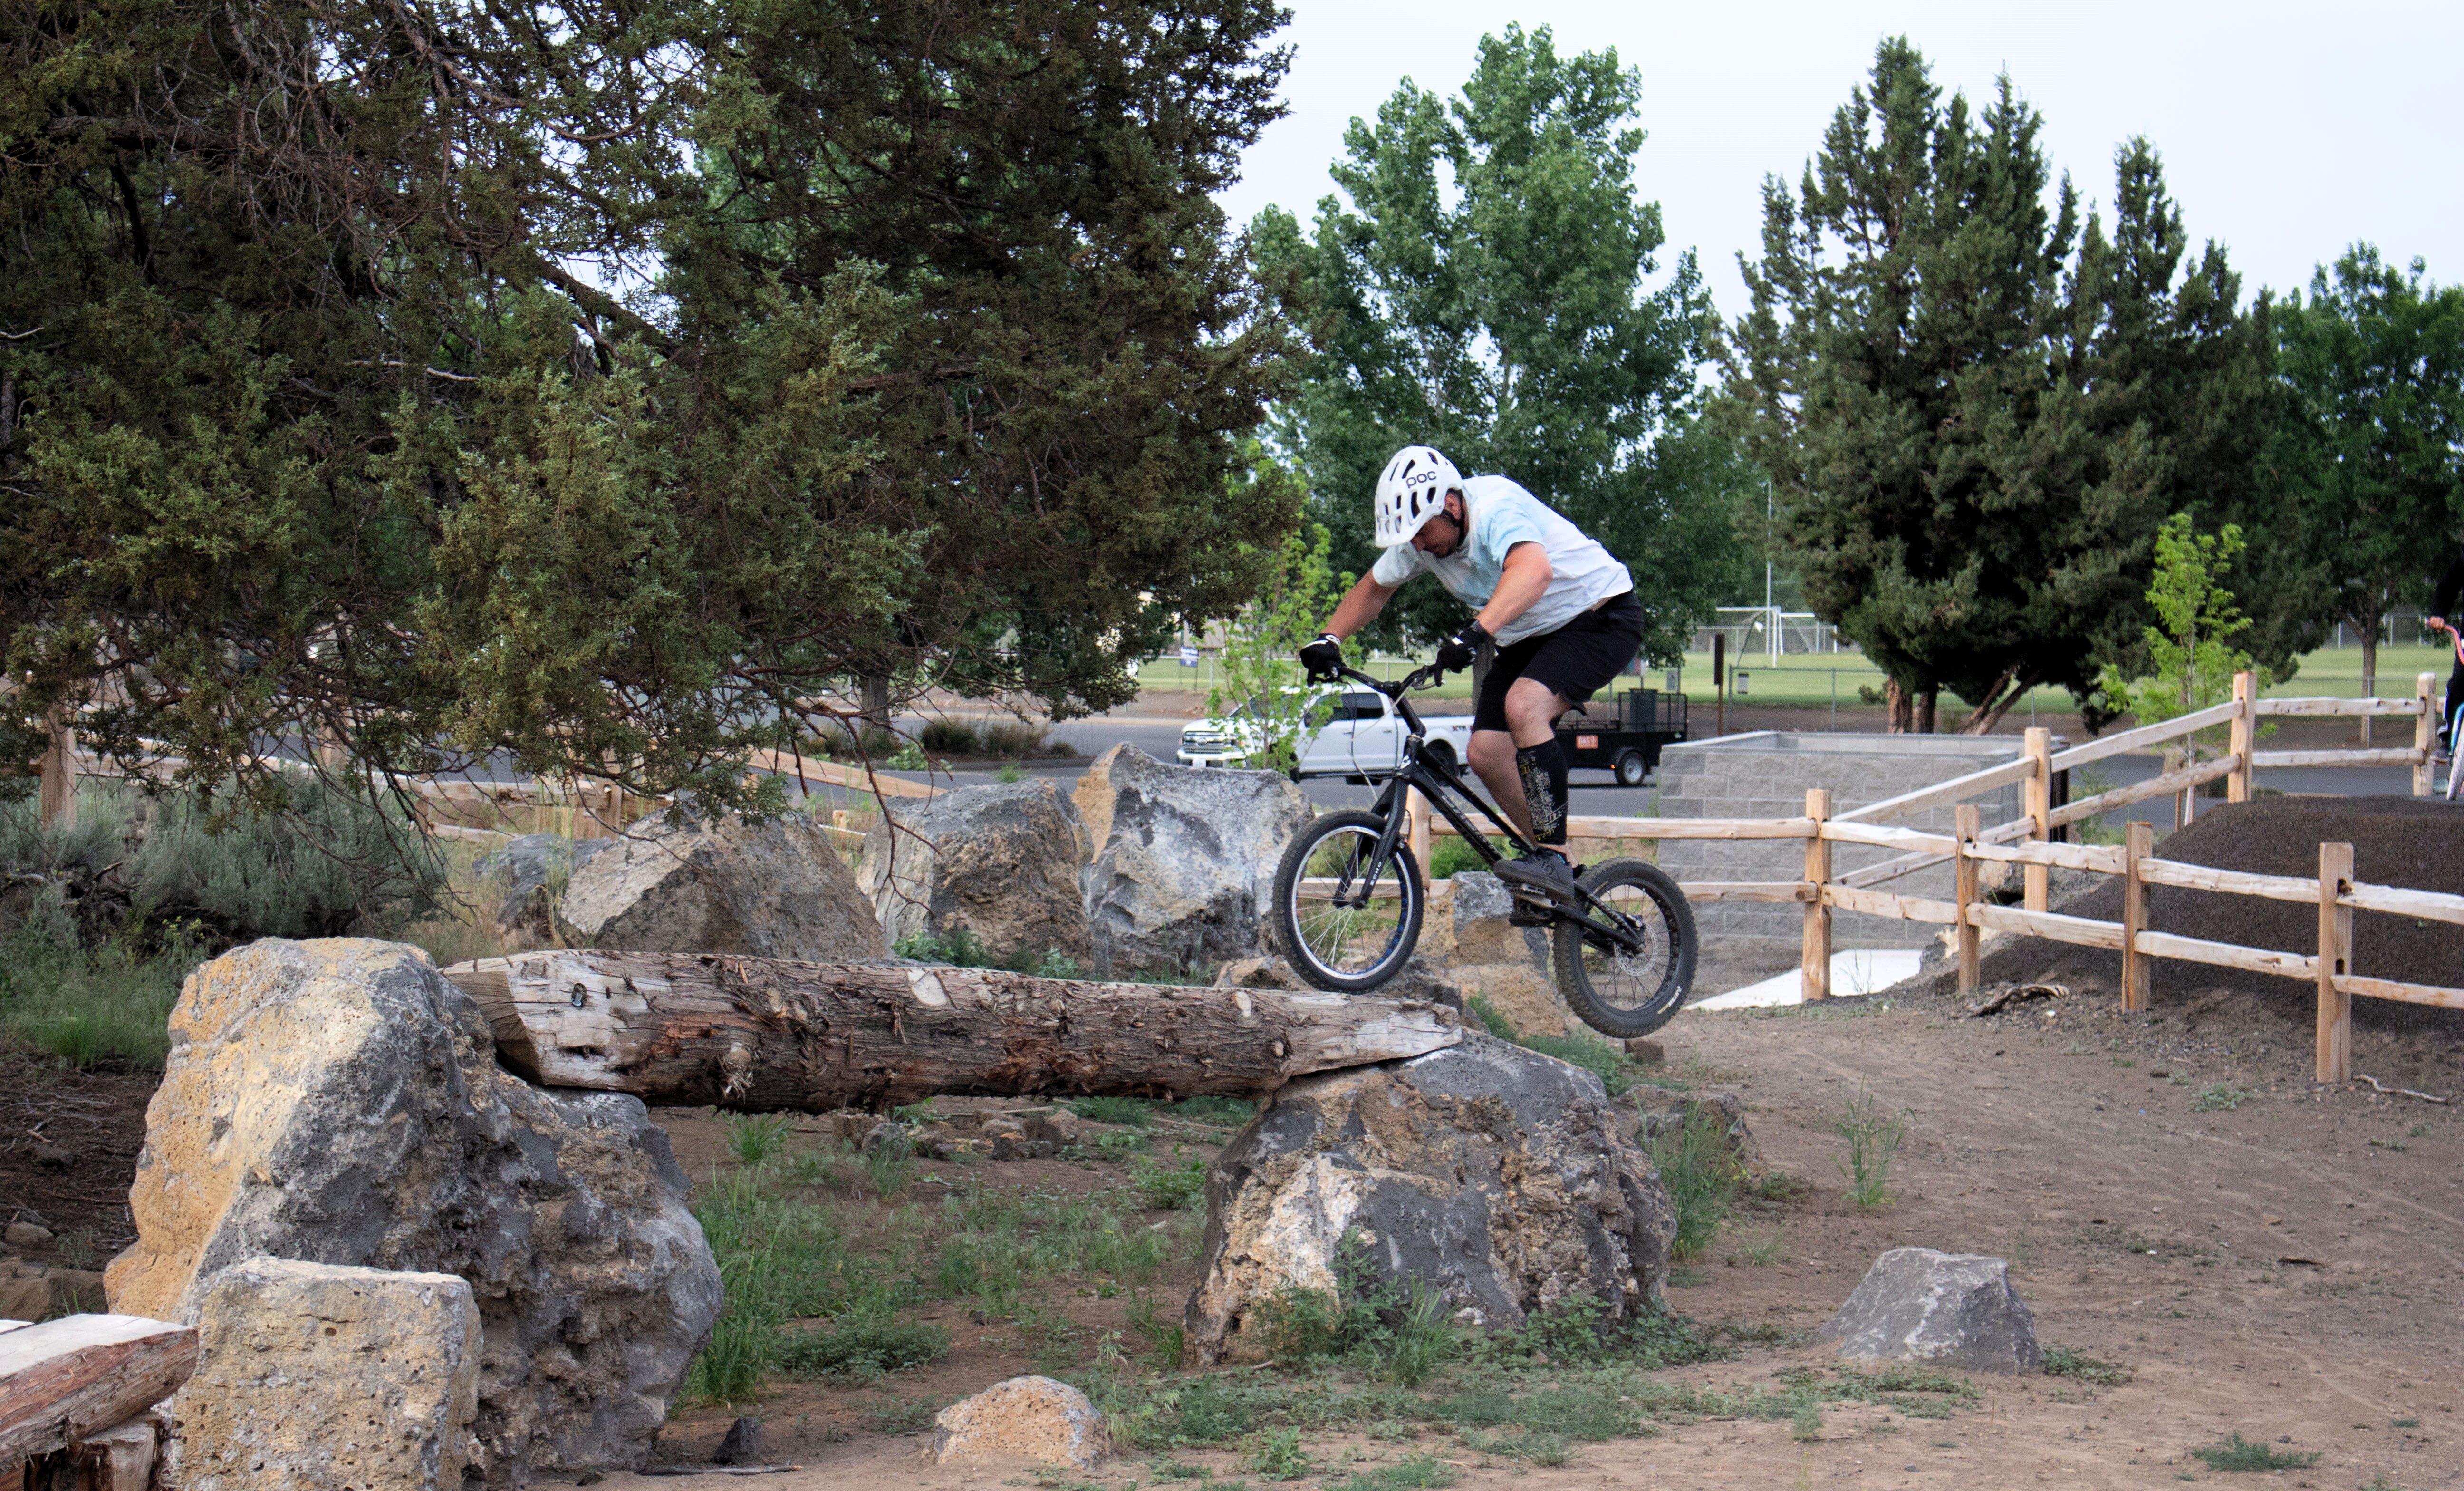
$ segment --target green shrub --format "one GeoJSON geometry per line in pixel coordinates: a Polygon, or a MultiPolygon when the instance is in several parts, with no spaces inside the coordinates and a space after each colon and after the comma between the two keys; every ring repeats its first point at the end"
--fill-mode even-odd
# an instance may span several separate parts
{"type": "Polygon", "coordinates": [[[2321,1458],[2318,1452],[2279,1452],[2263,1442],[2248,1440],[2237,1431],[2228,1440],[2218,1445],[2191,1451],[2192,1456],[2206,1464],[2211,1471],[2228,1472],[2272,1471],[2311,1467],[2321,1458]]]}
{"type": "Polygon", "coordinates": [[[2133,1374],[2123,1366],[2092,1357],[2069,1348],[2056,1346],[2045,1347],[2042,1352],[2042,1369],[2048,1375],[2069,1377],[2098,1386],[2118,1387],[2133,1381],[2133,1374]]]}
{"type": "Polygon", "coordinates": [[[864,1314],[837,1321],[827,1330],[782,1333],[776,1346],[778,1368],[795,1376],[869,1380],[892,1371],[928,1364],[947,1354],[951,1343],[945,1329],[929,1322],[904,1321],[886,1315],[864,1314]]]}
{"type": "Polygon", "coordinates": [[[126,928],[89,947],[61,937],[57,926],[47,919],[21,927],[0,940],[0,1035],[83,1069],[115,1062],[143,1070],[161,1070],[168,1052],[167,1018],[185,978],[208,954],[190,927],[126,928]]]}
{"type": "Polygon", "coordinates": [[[1094,1096],[1064,1100],[1062,1105],[1078,1117],[1090,1122],[1144,1127],[1151,1124],[1155,1104],[1145,1100],[1112,1096],[1094,1096]]]}
{"type": "MultiPolygon", "coordinates": [[[[1463,871],[1485,872],[1489,866],[1469,842],[1459,836],[1448,836],[1435,841],[1430,852],[1427,872],[1430,879],[1449,879],[1463,871]]],[[[1501,856],[1508,852],[1505,840],[1495,835],[1489,835],[1489,843],[1501,856]]]]}
{"type": "Polygon", "coordinates": [[[1145,1206],[1152,1210],[1180,1211],[1194,1208],[1203,1199],[1206,1167],[1202,1160],[1191,1160],[1169,1168],[1140,1157],[1132,1166],[1133,1184],[1145,1206]]]}
{"type": "Polygon", "coordinates": [[[966,721],[939,719],[926,721],[919,733],[918,742],[925,751],[944,755],[973,756],[979,753],[982,747],[976,727],[966,721]]]}
{"type": "MultiPolygon", "coordinates": [[[[1045,726],[1027,722],[996,720],[985,722],[980,730],[981,748],[985,753],[1014,758],[1034,755],[1048,751],[1045,726]]],[[[1052,754],[1069,754],[1066,747],[1052,754]]]]}
{"type": "Polygon", "coordinates": [[[1699,1258],[1708,1250],[1731,1211],[1743,1172],[1732,1148],[1726,1124],[1717,1109],[1705,1103],[1689,1104],[1683,1122],[1653,1140],[1654,1159],[1675,1213],[1677,1228],[1672,1253],[1677,1259],[1699,1258]]]}
{"type": "Polygon", "coordinates": [[[729,1132],[728,1142],[731,1152],[740,1164],[750,1167],[763,1164],[782,1150],[789,1126],[788,1117],[782,1113],[746,1116],[731,1116],[727,1121],[729,1132]]]}
{"type": "Polygon", "coordinates": [[[284,805],[258,815],[227,789],[208,799],[195,794],[168,794],[156,804],[153,822],[129,868],[131,904],[150,921],[194,921],[238,942],[271,935],[293,938],[339,935],[368,925],[386,927],[431,911],[447,870],[396,804],[374,805],[302,772],[285,771],[278,780],[284,805]]]}

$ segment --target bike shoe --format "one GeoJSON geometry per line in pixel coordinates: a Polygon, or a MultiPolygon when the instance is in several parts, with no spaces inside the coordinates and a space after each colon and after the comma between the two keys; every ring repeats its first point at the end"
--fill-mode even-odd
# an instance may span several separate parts
{"type": "Polygon", "coordinates": [[[1573,901],[1580,900],[1574,872],[1562,854],[1544,849],[1533,855],[1501,861],[1493,871],[1501,880],[1511,886],[1543,892],[1555,900],[1573,901]]]}

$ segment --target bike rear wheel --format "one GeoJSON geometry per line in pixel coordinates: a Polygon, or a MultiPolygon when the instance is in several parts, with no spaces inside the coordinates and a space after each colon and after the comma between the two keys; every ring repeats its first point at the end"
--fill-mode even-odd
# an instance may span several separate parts
{"type": "Polygon", "coordinates": [[[1367,878],[1385,821],[1371,812],[1353,810],[1321,815],[1305,828],[1287,848],[1273,883],[1273,926],[1295,970],[1313,987],[1333,992],[1364,992],[1380,986],[1401,968],[1414,950],[1423,921],[1424,898],[1418,868],[1407,846],[1398,842],[1375,881],[1367,878]]]}
{"type": "MultiPolygon", "coordinates": [[[[1582,883],[1638,936],[1639,946],[1628,952],[1571,915],[1561,915],[1552,927],[1552,949],[1556,982],[1570,1008],[1580,1019],[1605,1035],[1622,1038],[1648,1035],[1666,1023],[1683,1006],[1690,989],[1697,954],[1697,935],[1689,905],[1676,882],[1654,865],[1636,859],[1616,859],[1583,871],[1582,883]]],[[[1591,918],[1603,921],[1603,913],[1594,910],[1591,918]]]]}

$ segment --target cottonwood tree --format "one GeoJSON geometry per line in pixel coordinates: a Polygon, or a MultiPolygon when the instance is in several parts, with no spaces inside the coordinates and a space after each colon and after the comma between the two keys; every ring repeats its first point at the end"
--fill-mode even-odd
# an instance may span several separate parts
{"type": "MultiPolygon", "coordinates": [[[[1317,355],[1301,363],[1298,388],[1276,409],[1275,431],[1309,486],[1311,515],[1335,534],[1334,564],[1364,571],[1374,559],[1369,497],[1392,451],[1406,443],[1433,443],[1466,472],[1508,475],[1596,537],[1637,571],[1649,655],[1672,656],[1749,566],[1733,525],[1738,498],[1752,481],[1725,442],[1699,428],[1697,378],[1713,315],[1689,251],[1652,287],[1664,236],[1658,205],[1638,199],[1632,161],[1644,136],[1632,125],[1641,83],[1613,50],[1561,57],[1549,30],[1512,27],[1484,40],[1462,94],[1445,100],[1406,80],[1369,121],[1353,120],[1311,232],[1279,208],[1262,213],[1251,229],[1263,269],[1287,275],[1298,308],[1315,318],[1317,355]]],[[[1427,640],[1461,625],[1460,607],[1433,588],[1399,594],[1374,635],[1386,642],[1427,640]]]]}
{"type": "Polygon", "coordinates": [[[1275,8],[1231,0],[1165,5],[909,0],[888,5],[368,3],[0,0],[0,620],[10,758],[29,756],[43,711],[68,700],[91,744],[132,764],[170,750],[195,777],[254,776],[267,741],[327,735],[380,772],[420,771],[503,750],[529,769],[739,798],[741,750],[784,737],[832,685],[857,676],[1031,694],[1058,713],[1107,706],[1131,691],[1126,666],[1181,613],[1224,614],[1248,592],[1297,504],[1280,485],[1226,485],[1277,382],[1286,339],[1210,200],[1276,105],[1275,8]]]}
{"type": "Polygon", "coordinates": [[[2170,511],[2233,512],[2249,496],[2271,409],[2265,302],[2244,311],[2224,251],[2211,244],[2194,260],[2153,147],[2134,139],[2118,151],[2111,236],[2041,149],[2042,120],[2005,76],[1980,113],[1956,92],[1946,101],[1918,51],[1902,38],[1879,46],[1871,78],[1837,112],[1796,188],[1767,181],[1762,259],[1740,260],[1753,303],[1725,338],[1723,423],[1773,482],[1776,544],[1817,613],[1860,644],[1885,672],[1892,729],[1931,730],[1943,689],[1972,703],[1963,729],[1982,733],[2033,686],[2064,685],[2092,706],[2101,664],[2139,645],[2154,535],[2170,511]]]}
{"type": "Polygon", "coordinates": [[[2388,612],[2403,601],[2423,601],[2455,548],[2458,521],[2464,519],[2464,287],[2435,285],[2419,258],[2401,272],[2365,243],[2315,272],[2306,301],[2296,293],[2277,314],[2278,366],[2292,404],[2275,453],[2298,524],[2298,551],[2315,563],[2321,619],[2351,622],[2360,632],[2365,689],[2375,688],[2378,642],[2388,612]]]}

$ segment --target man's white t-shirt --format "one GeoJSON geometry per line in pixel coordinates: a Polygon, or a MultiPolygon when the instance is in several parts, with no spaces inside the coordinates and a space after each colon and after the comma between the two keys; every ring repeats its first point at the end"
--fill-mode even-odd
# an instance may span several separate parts
{"type": "Polygon", "coordinates": [[[1462,484],[1469,531],[1451,556],[1439,558],[1406,544],[1385,549],[1371,571],[1375,582],[1392,590],[1420,571],[1433,573],[1455,597],[1476,610],[1487,604],[1500,581],[1507,551],[1518,543],[1539,542],[1551,565],[1553,578],[1538,602],[1503,627],[1494,639],[1502,646],[1557,630],[1602,600],[1633,590],[1631,572],[1607,550],[1510,478],[1492,475],[1468,478],[1462,484]]]}

